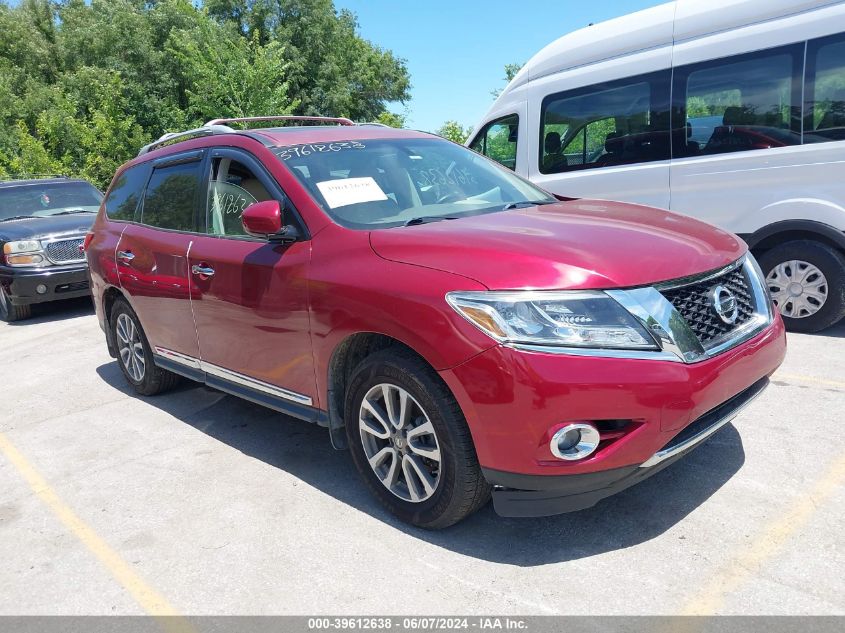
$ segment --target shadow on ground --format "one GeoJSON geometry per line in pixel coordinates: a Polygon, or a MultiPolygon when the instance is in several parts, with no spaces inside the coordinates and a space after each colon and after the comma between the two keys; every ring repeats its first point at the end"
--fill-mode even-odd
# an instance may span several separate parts
{"type": "Polygon", "coordinates": [[[89,297],[78,298],[32,305],[32,316],[27,319],[7,324],[16,327],[24,327],[42,323],[47,323],[85,316],[94,316],[94,305],[89,297]]]}
{"type": "MultiPolygon", "coordinates": [[[[326,429],[284,416],[259,406],[186,380],[175,392],[145,400],[167,413],[243,453],[289,473],[315,488],[412,536],[458,553],[490,561],[520,566],[534,566],[584,558],[609,551],[627,548],[652,539],[673,527],[721,487],[745,462],[740,435],[730,424],[688,456],[642,483],[581,512],[540,519],[510,519],[498,517],[489,504],[474,516],[447,530],[431,532],[411,527],[398,521],[372,498],[359,480],[348,453],[332,450],[326,429]]],[[[125,382],[116,361],[96,368],[101,378],[117,389],[135,396],[125,382]]]]}

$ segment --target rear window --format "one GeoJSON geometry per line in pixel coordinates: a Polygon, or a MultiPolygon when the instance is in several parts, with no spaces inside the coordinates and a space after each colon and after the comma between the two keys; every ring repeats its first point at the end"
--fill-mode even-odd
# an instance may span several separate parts
{"type": "Polygon", "coordinates": [[[58,183],[30,183],[0,188],[0,220],[20,216],[45,217],[62,214],[97,212],[103,196],[92,184],[85,182],[62,182],[58,183]]]}
{"type": "Polygon", "coordinates": [[[107,195],[105,202],[105,209],[109,219],[119,221],[130,221],[134,219],[135,212],[142,195],[143,189],[149,173],[147,164],[139,164],[124,170],[115,181],[107,195]]]}
{"type": "Polygon", "coordinates": [[[195,218],[201,162],[194,162],[175,164],[154,169],[144,196],[142,222],[146,225],[159,228],[181,231],[193,231],[195,226],[195,218]]]}

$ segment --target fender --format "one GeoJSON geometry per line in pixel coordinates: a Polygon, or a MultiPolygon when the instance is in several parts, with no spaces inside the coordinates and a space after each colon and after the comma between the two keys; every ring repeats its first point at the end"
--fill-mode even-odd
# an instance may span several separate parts
{"type": "Polygon", "coordinates": [[[798,219],[776,222],[766,226],[750,234],[739,234],[752,250],[762,245],[774,237],[784,234],[814,234],[823,238],[827,242],[841,250],[845,251],[845,233],[828,224],[810,220],[798,219]]]}

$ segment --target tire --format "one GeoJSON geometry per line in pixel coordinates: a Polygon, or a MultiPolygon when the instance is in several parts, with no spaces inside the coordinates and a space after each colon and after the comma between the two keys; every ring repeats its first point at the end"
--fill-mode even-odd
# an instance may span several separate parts
{"type": "Polygon", "coordinates": [[[805,333],[819,332],[835,324],[845,316],[845,255],[826,244],[809,240],[801,240],[783,243],[767,251],[760,257],[759,262],[766,278],[766,282],[789,331],[805,333]]]}
{"type": "Polygon", "coordinates": [[[0,320],[10,323],[26,319],[30,317],[32,312],[31,305],[16,305],[12,304],[9,296],[4,288],[0,285],[0,320]]]}
{"type": "Polygon", "coordinates": [[[156,366],[148,340],[135,313],[123,299],[117,299],[111,311],[110,325],[118,353],[117,361],[125,378],[138,394],[150,396],[165,392],[171,389],[181,381],[180,376],[156,366]]]}
{"type": "MultiPolygon", "coordinates": [[[[367,358],[353,371],[346,393],[345,408],[346,433],[354,464],[370,492],[391,512],[405,522],[427,529],[441,529],[457,523],[483,506],[490,498],[490,488],[481,471],[468,426],[456,400],[437,374],[421,359],[409,351],[397,347],[378,352],[367,358]],[[377,403],[379,391],[384,392],[384,384],[397,398],[392,401],[398,406],[403,389],[407,396],[408,415],[404,426],[391,428],[397,435],[408,432],[406,439],[383,439],[361,429],[363,420],[378,430],[390,428],[379,423],[369,411],[362,413],[365,396],[377,403]],[[380,447],[392,455],[379,464],[386,481],[390,479],[390,469],[398,454],[395,489],[389,489],[371,465],[368,456],[380,447]],[[432,492],[428,493],[410,462],[428,468],[429,480],[436,479],[432,492]],[[425,424],[427,418],[434,433],[413,431],[425,424]],[[421,456],[422,452],[432,455],[439,450],[439,463],[421,456]],[[408,498],[414,496],[412,488],[418,491],[416,500],[408,498]],[[408,466],[411,476],[406,475],[403,466],[408,466]]],[[[392,419],[383,399],[380,413],[387,416],[387,423],[400,419],[395,405],[392,419]]]]}

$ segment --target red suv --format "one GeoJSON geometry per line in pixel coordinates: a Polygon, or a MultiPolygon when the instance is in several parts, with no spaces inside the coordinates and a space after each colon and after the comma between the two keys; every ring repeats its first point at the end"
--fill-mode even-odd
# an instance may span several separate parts
{"type": "Polygon", "coordinates": [[[762,391],[785,354],[785,334],[754,259],[736,236],[689,218],[647,207],[596,200],[558,200],[481,155],[429,134],[329,119],[307,126],[233,130],[234,120],[216,120],[197,130],[165,137],[118,170],[86,245],[98,318],[126,379],[142,396],[160,393],[182,376],[328,428],[334,447],[349,448],[362,479],[379,501],[405,521],[428,528],[446,527],[471,514],[492,496],[496,510],[506,516],[540,516],[586,508],[660,470],[721,428],[762,391]]]}

